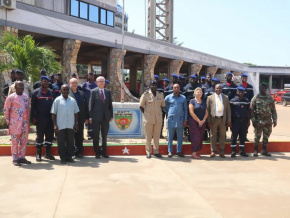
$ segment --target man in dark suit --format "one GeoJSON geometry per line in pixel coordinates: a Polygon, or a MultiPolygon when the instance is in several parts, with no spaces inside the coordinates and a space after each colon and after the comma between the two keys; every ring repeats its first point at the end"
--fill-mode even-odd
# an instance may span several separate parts
{"type": "Polygon", "coordinates": [[[104,88],[105,84],[105,77],[99,76],[96,80],[98,87],[92,90],[89,104],[90,122],[93,126],[93,142],[94,150],[96,155],[95,158],[100,158],[101,153],[104,158],[109,158],[106,151],[107,143],[107,136],[109,128],[109,123],[113,118],[113,110],[112,99],[110,90],[104,88]],[[102,141],[102,150],[100,153],[99,144],[99,133],[101,129],[102,141]]]}
{"type": "Polygon", "coordinates": [[[79,108],[78,119],[78,130],[75,134],[75,149],[76,147],[75,156],[77,158],[83,158],[83,145],[84,133],[83,135],[84,129],[84,123],[88,123],[89,116],[88,105],[87,101],[86,94],[78,89],[78,82],[76,78],[71,78],[69,84],[70,89],[69,92],[69,96],[75,99],[79,108]]]}
{"type": "Polygon", "coordinates": [[[209,128],[210,126],[211,144],[211,153],[210,157],[215,157],[215,153],[217,152],[216,140],[217,136],[217,131],[219,128],[219,132],[220,136],[219,138],[220,146],[220,150],[219,148],[220,155],[218,155],[222,158],[225,158],[224,152],[226,133],[226,127],[231,127],[231,111],[228,97],[226,95],[222,94],[222,87],[219,83],[215,87],[215,94],[212,95],[207,98],[207,103],[208,115],[209,113],[207,120],[209,128]]]}

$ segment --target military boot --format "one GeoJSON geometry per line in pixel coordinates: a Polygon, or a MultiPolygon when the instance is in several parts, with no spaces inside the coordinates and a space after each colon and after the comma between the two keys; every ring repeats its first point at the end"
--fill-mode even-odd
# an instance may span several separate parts
{"type": "Polygon", "coordinates": [[[234,158],[236,157],[236,147],[231,147],[232,151],[231,157],[234,158]]]}
{"type": "Polygon", "coordinates": [[[244,147],[240,147],[239,149],[241,150],[239,152],[240,156],[246,157],[250,156],[248,154],[244,152],[244,147]]]}
{"type": "Polygon", "coordinates": [[[51,153],[51,145],[47,145],[46,150],[45,158],[49,159],[50,160],[55,160],[55,158],[51,153]]]}
{"type": "Polygon", "coordinates": [[[261,155],[266,156],[271,156],[271,154],[266,151],[266,149],[267,145],[263,145],[262,148],[261,155]]]}
{"type": "Polygon", "coordinates": [[[256,146],[254,147],[254,151],[253,155],[254,157],[258,157],[258,146],[256,146]]]}
{"type": "Polygon", "coordinates": [[[42,161],[41,157],[42,153],[42,150],[40,146],[38,146],[37,149],[36,157],[36,161],[38,162],[42,161]]]}

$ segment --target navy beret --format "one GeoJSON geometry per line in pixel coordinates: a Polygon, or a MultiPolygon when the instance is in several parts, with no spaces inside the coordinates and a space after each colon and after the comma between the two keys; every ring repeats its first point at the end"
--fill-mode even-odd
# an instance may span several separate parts
{"type": "Polygon", "coordinates": [[[195,75],[190,75],[190,78],[194,78],[197,79],[197,76],[195,75]]]}
{"type": "Polygon", "coordinates": [[[50,79],[46,76],[41,76],[41,80],[46,80],[50,81],[50,79]]]}
{"type": "Polygon", "coordinates": [[[227,75],[232,75],[232,73],[230,71],[225,74],[227,75]]]}
{"type": "Polygon", "coordinates": [[[160,79],[158,75],[154,75],[154,78],[157,78],[159,80],[160,79]]]}
{"type": "Polygon", "coordinates": [[[243,77],[248,77],[248,75],[244,73],[240,75],[243,77]]]}
{"type": "Polygon", "coordinates": [[[169,79],[165,78],[162,80],[165,81],[169,82],[169,79]]]}
{"type": "Polygon", "coordinates": [[[172,77],[178,77],[178,75],[174,74],[172,74],[172,77]]]}
{"type": "Polygon", "coordinates": [[[218,78],[214,77],[213,76],[212,81],[219,82],[220,82],[218,78]]]}
{"type": "Polygon", "coordinates": [[[106,78],[105,83],[110,84],[109,79],[108,81],[106,78]]]}
{"type": "Polygon", "coordinates": [[[239,86],[238,85],[237,90],[245,91],[246,90],[243,86],[239,86]]]}
{"type": "Polygon", "coordinates": [[[22,70],[18,69],[17,68],[16,73],[19,73],[24,74],[24,72],[22,70]]]}
{"type": "Polygon", "coordinates": [[[207,78],[204,76],[202,76],[201,79],[204,80],[207,78]]]}

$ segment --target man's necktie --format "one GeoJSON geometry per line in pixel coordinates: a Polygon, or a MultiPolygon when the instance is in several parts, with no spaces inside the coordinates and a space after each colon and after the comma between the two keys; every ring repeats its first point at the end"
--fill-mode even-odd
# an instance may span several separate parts
{"type": "Polygon", "coordinates": [[[219,95],[218,96],[217,100],[218,112],[221,113],[222,113],[222,102],[219,95]]]}
{"type": "Polygon", "coordinates": [[[105,103],[104,94],[102,89],[101,91],[101,96],[104,103],[105,103]]]}

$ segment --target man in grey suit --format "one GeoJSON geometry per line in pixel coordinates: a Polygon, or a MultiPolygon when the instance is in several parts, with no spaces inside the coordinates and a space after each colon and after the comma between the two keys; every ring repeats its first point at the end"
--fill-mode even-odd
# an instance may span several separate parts
{"type": "Polygon", "coordinates": [[[107,136],[109,128],[109,123],[113,118],[113,110],[112,99],[110,90],[104,88],[105,84],[105,77],[99,76],[96,80],[98,87],[92,90],[89,105],[90,121],[93,127],[93,143],[94,149],[96,156],[97,160],[101,155],[105,158],[109,158],[106,151],[107,145],[107,136]],[[102,141],[102,150],[100,153],[99,144],[99,133],[101,129],[102,141]]]}
{"type": "Polygon", "coordinates": [[[212,95],[207,98],[207,103],[208,115],[209,113],[207,120],[209,128],[210,126],[211,144],[211,153],[210,157],[212,158],[215,157],[215,153],[217,152],[217,148],[216,144],[217,134],[218,128],[219,130],[219,140],[220,146],[219,150],[221,158],[225,158],[224,152],[226,133],[226,127],[231,127],[231,111],[228,97],[220,92],[222,92],[222,87],[219,83],[215,87],[215,94],[212,95]]]}

